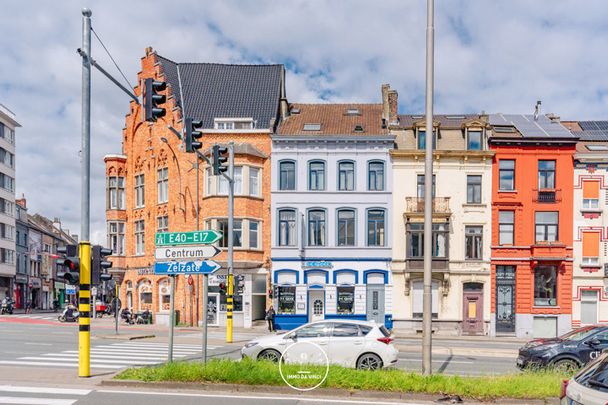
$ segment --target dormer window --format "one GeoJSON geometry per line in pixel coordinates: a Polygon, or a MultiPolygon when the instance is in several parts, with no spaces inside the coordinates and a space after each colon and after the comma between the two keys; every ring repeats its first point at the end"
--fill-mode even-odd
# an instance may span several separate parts
{"type": "Polygon", "coordinates": [[[467,150],[482,150],[483,148],[482,137],[482,131],[480,130],[467,130],[467,150]]]}
{"type": "Polygon", "coordinates": [[[240,130],[255,129],[255,121],[251,118],[216,118],[214,121],[214,128],[220,130],[240,130]]]}
{"type": "Polygon", "coordinates": [[[303,129],[305,131],[320,131],[321,129],[321,124],[319,123],[305,123],[303,129]]]}
{"type": "Polygon", "coordinates": [[[355,126],[354,131],[355,132],[364,132],[364,129],[362,125],[359,124],[355,126]]]}
{"type": "Polygon", "coordinates": [[[350,108],[346,110],[346,115],[360,115],[360,113],[359,109],[355,108],[350,108]]]}

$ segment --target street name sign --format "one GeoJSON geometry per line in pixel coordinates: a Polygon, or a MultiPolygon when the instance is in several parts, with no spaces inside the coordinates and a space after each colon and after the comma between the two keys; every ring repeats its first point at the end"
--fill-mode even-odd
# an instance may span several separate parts
{"type": "Polygon", "coordinates": [[[184,245],[207,244],[212,244],[222,238],[222,234],[220,231],[212,230],[201,230],[203,231],[181,232],[170,232],[156,233],[155,237],[156,245],[159,246],[184,245]]]}
{"type": "Polygon", "coordinates": [[[168,275],[191,274],[211,274],[220,269],[221,267],[218,263],[212,260],[206,260],[200,261],[179,262],[175,261],[165,262],[156,262],[155,264],[154,271],[155,275],[168,275]]]}
{"type": "Polygon", "coordinates": [[[179,246],[157,247],[155,253],[155,258],[158,260],[182,260],[187,259],[191,260],[212,258],[218,255],[222,251],[213,245],[199,245],[197,246],[179,246]]]}

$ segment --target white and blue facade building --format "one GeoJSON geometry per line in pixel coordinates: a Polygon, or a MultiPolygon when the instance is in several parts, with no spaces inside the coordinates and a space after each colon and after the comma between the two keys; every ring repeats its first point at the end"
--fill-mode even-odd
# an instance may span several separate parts
{"type": "Polygon", "coordinates": [[[389,152],[393,147],[394,139],[382,125],[381,105],[304,104],[292,106],[292,113],[272,140],[272,176],[271,185],[272,249],[271,253],[272,267],[273,303],[276,312],[275,321],[277,329],[290,329],[315,320],[328,319],[373,320],[392,328],[391,228],[392,206],[392,176],[389,152]]]}

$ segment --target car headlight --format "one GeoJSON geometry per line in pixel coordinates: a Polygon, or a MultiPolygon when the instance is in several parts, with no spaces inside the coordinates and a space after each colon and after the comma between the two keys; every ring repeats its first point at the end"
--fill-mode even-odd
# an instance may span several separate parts
{"type": "Polygon", "coordinates": [[[244,345],[244,349],[245,348],[247,349],[255,346],[259,343],[255,342],[249,342],[244,345]]]}

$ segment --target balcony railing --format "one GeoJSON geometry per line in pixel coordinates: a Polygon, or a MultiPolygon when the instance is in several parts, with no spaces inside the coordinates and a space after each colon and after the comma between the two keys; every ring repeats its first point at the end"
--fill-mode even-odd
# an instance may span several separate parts
{"type": "MultiPolygon", "coordinates": [[[[406,197],[406,213],[424,213],[425,199],[416,197],[406,197]]],[[[432,209],[433,213],[442,214],[447,214],[451,213],[449,205],[449,201],[450,197],[433,197],[432,209]]]]}
{"type": "Polygon", "coordinates": [[[552,203],[561,202],[561,189],[534,189],[534,202],[543,203],[552,203]]]}

